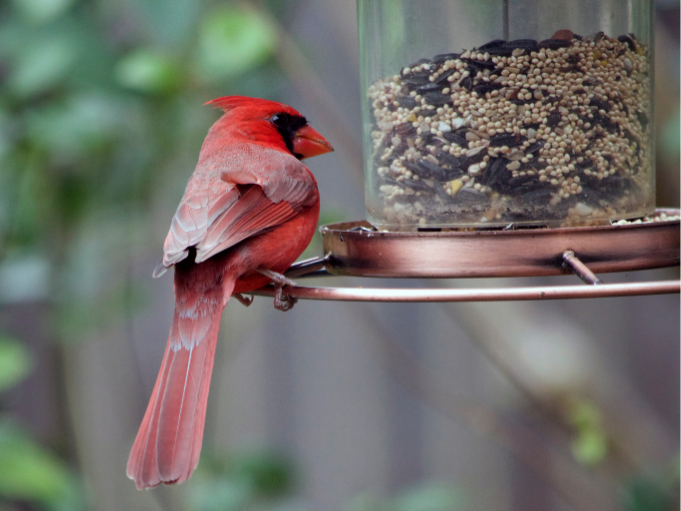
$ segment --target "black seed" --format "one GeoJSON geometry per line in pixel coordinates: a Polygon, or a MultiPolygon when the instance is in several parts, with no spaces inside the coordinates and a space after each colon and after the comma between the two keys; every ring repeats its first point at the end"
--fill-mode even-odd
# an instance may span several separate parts
{"type": "Polygon", "coordinates": [[[408,109],[412,109],[418,105],[418,103],[413,97],[404,95],[406,96],[400,96],[396,99],[396,103],[397,103],[399,107],[407,108],[408,109]]]}
{"type": "Polygon", "coordinates": [[[579,58],[577,54],[571,54],[566,60],[568,63],[573,64],[578,64],[579,62],[579,58]]]}
{"type": "Polygon", "coordinates": [[[590,79],[584,80],[582,81],[582,85],[585,86],[594,86],[598,84],[599,82],[596,80],[592,78],[588,78],[590,79]]]}
{"type": "Polygon", "coordinates": [[[456,132],[443,132],[443,136],[446,140],[450,142],[455,143],[461,147],[466,148],[468,147],[468,142],[465,137],[465,134],[462,136],[456,132]]]}
{"type": "Polygon", "coordinates": [[[488,49],[484,51],[488,53],[489,53],[490,56],[511,56],[513,51],[513,48],[509,48],[502,45],[503,46],[488,49]]]}
{"type": "Polygon", "coordinates": [[[519,105],[524,105],[528,104],[533,103],[536,101],[534,98],[527,100],[523,100],[516,98],[514,99],[510,99],[509,101],[514,104],[519,105]]]}
{"type": "Polygon", "coordinates": [[[467,63],[469,64],[469,72],[472,66],[474,72],[481,71],[487,69],[493,69],[497,66],[493,61],[489,60],[463,59],[467,63]]]}
{"type": "Polygon", "coordinates": [[[576,95],[584,94],[586,93],[585,89],[580,88],[580,89],[575,90],[574,93],[576,95]]]}
{"type": "Polygon", "coordinates": [[[421,180],[403,179],[405,180],[401,182],[405,184],[404,185],[409,187],[416,191],[422,191],[431,192],[433,191],[431,187],[421,180]]]}
{"type": "Polygon", "coordinates": [[[577,34],[573,34],[573,38],[577,40],[580,40],[580,42],[583,38],[583,36],[577,34]]]}
{"type": "Polygon", "coordinates": [[[539,182],[535,176],[524,175],[526,176],[519,176],[513,177],[509,179],[508,184],[512,187],[518,187],[522,185],[528,184],[532,184],[536,181],[539,182]]]}
{"type": "Polygon", "coordinates": [[[555,110],[553,110],[553,111],[549,113],[547,121],[548,126],[553,127],[557,126],[561,120],[561,115],[559,111],[555,110]]]}
{"type": "Polygon", "coordinates": [[[596,98],[591,98],[589,106],[593,106],[597,107],[598,110],[604,110],[607,112],[611,111],[612,106],[608,101],[604,101],[596,98]]]}
{"type": "Polygon", "coordinates": [[[502,39],[496,39],[484,44],[475,50],[476,51],[485,53],[484,52],[492,48],[496,48],[500,47],[506,43],[506,41],[502,39]]]}
{"type": "Polygon", "coordinates": [[[606,116],[602,116],[598,114],[594,114],[594,123],[598,123],[601,126],[608,131],[613,133],[618,131],[618,125],[610,120],[610,118],[606,116]]]}
{"type": "Polygon", "coordinates": [[[443,201],[447,201],[447,202],[451,200],[451,196],[448,194],[444,188],[441,183],[437,182],[434,183],[434,188],[437,194],[443,201]]]}
{"type": "Polygon", "coordinates": [[[527,148],[524,151],[526,155],[530,154],[534,154],[541,150],[544,147],[545,143],[543,140],[536,142],[532,144],[527,148]]]}
{"type": "Polygon", "coordinates": [[[637,49],[635,41],[630,37],[627,35],[622,35],[618,37],[618,41],[625,43],[628,45],[630,50],[635,52],[637,49]]]}
{"type": "Polygon", "coordinates": [[[467,170],[468,168],[473,162],[472,158],[469,157],[465,155],[463,155],[457,160],[459,160],[460,168],[463,170],[467,170]]]}
{"type": "Polygon", "coordinates": [[[512,147],[520,145],[523,141],[521,140],[520,135],[511,134],[505,133],[497,134],[489,138],[489,145],[493,147],[498,146],[505,146],[512,147]]]}
{"type": "Polygon", "coordinates": [[[544,205],[548,204],[551,199],[552,193],[551,189],[546,187],[542,187],[540,188],[536,188],[521,195],[523,202],[528,205],[544,205]]]}
{"type": "Polygon", "coordinates": [[[417,173],[420,177],[431,178],[438,181],[446,181],[446,173],[444,169],[438,165],[426,159],[421,159],[416,162],[416,166],[424,170],[422,173],[417,173]]]}
{"type": "Polygon", "coordinates": [[[413,173],[420,176],[423,174],[425,175],[425,170],[421,167],[417,165],[417,163],[408,160],[404,160],[403,162],[402,160],[402,165],[413,173]]]}
{"type": "Polygon", "coordinates": [[[405,124],[399,124],[395,129],[395,134],[402,138],[412,137],[417,134],[417,130],[414,126],[409,123],[403,123],[405,124]]]}
{"type": "Polygon", "coordinates": [[[515,49],[517,48],[526,50],[528,52],[536,51],[539,49],[539,45],[536,40],[530,39],[519,39],[517,40],[509,41],[504,44],[504,48],[510,48],[515,49]]]}
{"type": "Polygon", "coordinates": [[[436,79],[434,83],[439,83],[443,82],[456,71],[455,67],[450,69],[440,74],[436,79]]]}
{"type": "Polygon", "coordinates": [[[473,91],[479,94],[479,95],[483,95],[487,93],[492,91],[501,89],[503,86],[499,83],[482,83],[473,87],[473,91]]]}
{"type": "Polygon", "coordinates": [[[435,157],[437,158],[441,165],[447,165],[457,170],[461,165],[459,159],[449,153],[450,152],[439,150],[441,151],[436,152],[435,157]]]}
{"type": "Polygon", "coordinates": [[[421,135],[422,143],[418,146],[423,147],[429,145],[431,145],[437,141],[438,140],[436,136],[436,135],[431,132],[426,133],[421,135]]]}
{"type": "Polygon", "coordinates": [[[522,75],[527,75],[530,69],[530,66],[524,66],[526,67],[522,68],[519,74],[522,75]]]}
{"type": "Polygon", "coordinates": [[[459,53],[448,53],[446,54],[439,54],[434,56],[432,60],[433,62],[437,63],[441,63],[450,60],[455,60],[459,58],[460,58],[461,54],[459,53]]]}
{"type": "Polygon", "coordinates": [[[485,194],[474,189],[469,187],[464,187],[458,191],[453,198],[458,202],[469,204],[480,204],[490,200],[485,194]]]}
{"type": "Polygon", "coordinates": [[[418,113],[418,115],[422,115],[424,117],[431,117],[437,114],[437,110],[435,109],[430,109],[422,108],[418,113]]]}
{"type": "Polygon", "coordinates": [[[451,99],[449,95],[443,94],[440,92],[430,92],[423,95],[424,102],[425,102],[431,105],[437,106],[441,106],[449,103],[451,99]]]}
{"type": "Polygon", "coordinates": [[[498,182],[503,174],[507,172],[506,167],[506,160],[502,158],[497,158],[488,163],[481,178],[481,183],[487,185],[492,186],[498,182]]]}
{"type": "Polygon", "coordinates": [[[466,76],[461,82],[461,86],[465,88],[470,91],[473,87],[473,80],[471,76],[466,76]]]}
{"type": "Polygon", "coordinates": [[[539,42],[539,48],[547,48],[553,50],[568,47],[572,45],[571,41],[562,39],[547,39],[539,42]]]}
{"type": "Polygon", "coordinates": [[[426,93],[435,91],[439,91],[443,88],[443,84],[433,83],[429,83],[427,84],[422,86],[417,89],[417,92],[422,95],[426,94],[426,93]]]}
{"type": "Polygon", "coordinates": [[[468,164],[467,166],[472,164],[481,162],[487,154],[487,151],[481,151],[473,156],[467,156],[465,157],[468,164]]]}
{"type": "Polygon", "coordinates": [[[429,83],[429,75],[409,75],[411,76],[404,77],[403,81],[406,85],[409,91],[415,90],[419,87],[429,83]]]}
{"type": "Polygon", "coordinates": [[[546,103],[553,104],[558,103],[563,99],[561,98],[563,97],[554,95],[547,98],[546,99],[546,103]]]}

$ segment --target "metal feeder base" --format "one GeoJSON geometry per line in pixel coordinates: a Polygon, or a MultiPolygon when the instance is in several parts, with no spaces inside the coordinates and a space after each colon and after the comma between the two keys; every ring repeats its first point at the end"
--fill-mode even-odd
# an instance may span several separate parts
{"type": "MultiPolygon", "coordinates": [[[[292,278],[324,274],[366,277],[413,278],[511,277],[544,276],[573,273],[592,286],[554,286],[489,289],[393,289],[285,287],[284,294],[303,299],[365,301],[474,301],[578,298],[679,293],[681,284],[678,280],[670,281],[616,284],[604,284],[595,273],[620,272],[678,266],[680,261],[680,209],[658,209],[650,218],[658,221],[575,228],[523,228],[512,230],[465,230],[410,232],[379,232],[366,221],[328,225],[321,228],[325,256],[293,265],[286,275],[292,278]],[[676,219],[662,220],[663,214],[676,219]]],[[[255,293],[269,295],[274,294],[274,288],[265,287],[255,293]]]]}

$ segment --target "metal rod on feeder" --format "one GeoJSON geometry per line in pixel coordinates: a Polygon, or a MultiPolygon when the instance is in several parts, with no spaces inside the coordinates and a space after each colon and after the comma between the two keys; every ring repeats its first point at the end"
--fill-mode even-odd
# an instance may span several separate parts
{"type": "Polygon", "coordinates": [[[562,256],[564,263],[583,281],[588,284],[595,285],[603,284],[603,281],[594,274],[575,254],[573,250],[566,250],[562,256]]]}

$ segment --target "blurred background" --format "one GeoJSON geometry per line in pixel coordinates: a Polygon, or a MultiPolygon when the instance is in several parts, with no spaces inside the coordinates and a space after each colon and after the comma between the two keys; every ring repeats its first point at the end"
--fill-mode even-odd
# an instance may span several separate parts
{"type": "MultiPolygon", "coordinates": [[[[169,329],[173,304],[172,278],[150,279],[168,228],[207,131],[220,114],[200,105],[220,95],[243,94],[283,101],[297,108],[335,147],[337,152],[309,161],[322,191],[322,223],[364,218],[355,0],[217,1],[179,0],[6,0],[0,4],[0,511],[160,510],[187,511],[249,510],[440,511],[479,510],[590,510],[665,511],[679,508],[679,296],[664,296],[551,302],[407,305],[300,302],[289,314],[275,311],[269,298],[257,298],[249,310],[232,301],[224,314],[212,384],[202,458],[194,477],[183,486],[138,492],[124,474],[127,457],[157,374],[169,329]]],[[[679,1],[658,0],[655,53],[658,206],[679,207],[679,1]]],[[[327,279],[305,283],[324,285],[472,286],[475,282],[398,282],[327,279]]],[[[604,277],[607,282],[679,278],[678,268],[604,277]]],[[[486,286],[577,283],[575,278],[484,280],[486,286]]],[[[315,240],[304,256],[321,255],[320,239],[315,240]]]]}

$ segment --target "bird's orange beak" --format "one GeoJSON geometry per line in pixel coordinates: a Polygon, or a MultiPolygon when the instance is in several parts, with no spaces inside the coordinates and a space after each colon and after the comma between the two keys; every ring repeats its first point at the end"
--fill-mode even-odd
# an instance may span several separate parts
{"type": "Polygon", "coordinates": [[[293,139],[293,151],[301,160],[307,158],[327,153],[334,150],[328,141],[309,125],[306,125],[297,130],[295,137],[293,139]]]}

